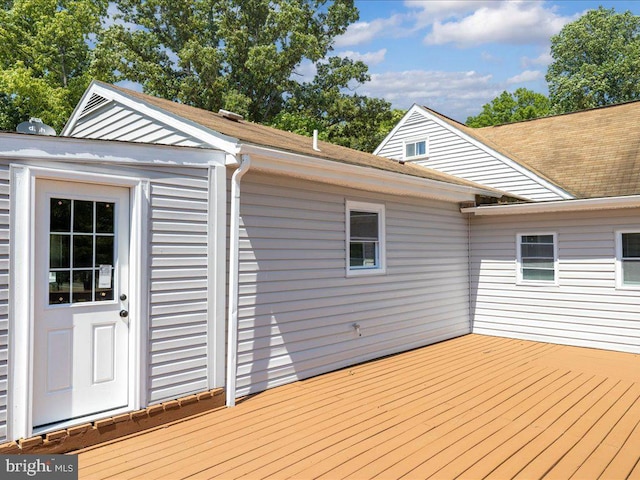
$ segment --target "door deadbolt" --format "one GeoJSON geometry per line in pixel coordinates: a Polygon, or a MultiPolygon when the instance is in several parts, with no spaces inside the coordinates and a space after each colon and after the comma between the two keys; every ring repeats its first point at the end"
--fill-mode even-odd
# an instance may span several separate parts
{"type": "Polygon", "coordinates": [[[120,298],[121,301],[125,301],[127,299],[127,295],[123,293],[124,294],[121,294],[119,298],[120,298]]]}

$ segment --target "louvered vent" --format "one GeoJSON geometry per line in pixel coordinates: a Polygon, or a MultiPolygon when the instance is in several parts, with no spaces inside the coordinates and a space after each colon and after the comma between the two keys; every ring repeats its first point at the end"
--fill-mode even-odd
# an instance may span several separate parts
{"type": "Polygon", "coordinates": [[[81,117],[94,110],[106,103],[110,101],[106,98],[94,93],[88,101],[80,114],[80,118],[81,117]]]}
{"type": "Polygon", "coordinates": [[[421,113],[417,112],[414,112],[406,121],[405,123],[407,124],[411,123],[415,123],[424,121],[424,117],[421,113]]]}

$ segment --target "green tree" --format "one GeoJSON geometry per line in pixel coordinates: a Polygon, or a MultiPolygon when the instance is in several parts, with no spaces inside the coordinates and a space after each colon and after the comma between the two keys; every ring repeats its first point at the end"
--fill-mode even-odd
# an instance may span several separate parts
{"type": "Polygon", "coordinates": [[[368,152],[373,151],[392,127],[392,122],[397,119],[390,108],[390,104],[384,100],[368,97],[350,92],[370,79],[367,66],[363,62],[339,57],[332,57],[325,61],[318,63],[316,75],[312,81],[294,84],[281,112],[269,123],[273,126],[305,135],[311,136],[315,128],[319,131],[319,138],[333,143],[368,152]]]}
{"type": "Polygon", "coordinates": [[[525,88],[519,88],[513,93],[504,91],[497,97],[482,107],[482,111],[479,115],[467,117],[466,125],[475,128],[509,123],[542,117],[550,114],[550,103],[548,98],[542,94],[530,90],[525,88]]]}
{"type": "Polygon", "coordinates": [[[563,113],[639,99],[640,95],[640,17],[634,15],[630,12],[620,13],[600,7],[596,10],[591,10],[574,22],[565,25],[558,35],[552,36],[551,53],[554,60],[548,68],[546,79],[549,85],[550,99],[555,113],[563,113]]]}
{"type": "Polygon", "coordinates": [[[108,4],[107,0],[17,0],[3,2],[4,8],[0,12],[0,129],[14,130],[17,123],[27,120],[32,116],[41,118],[45,122],[60,131],[90,81],[89,68],[92,57],[89,43],[101,27],[101,17],[106,14],[108,4]]]}
{"type": "Polygon", "coordinates": [[[101,36],[96,52],[96,71],[101,77],[111,81],[128,80],[139,82],[146,93],[210,110],[224,108],[235,111],[256,122],[268,122],[281,111],[288,92],[296,86],[292,77],[303,60],[318,61],[331,51],[334,38],[346,31],[347,26],[359,17],[352,0],[183,0],[115,0],[120,12],[117,22],[101,36]]]}

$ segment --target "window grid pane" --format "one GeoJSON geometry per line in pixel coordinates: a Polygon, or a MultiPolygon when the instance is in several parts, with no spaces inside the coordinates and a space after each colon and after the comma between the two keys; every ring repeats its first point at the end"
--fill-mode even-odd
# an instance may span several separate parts
{"type": "Polygon", "coordinates": [[[555,252],[554,235],[521,235],[520,240],[521,270],[523,280],[540,281],[554,282],[555,278],[555,252]]]}
{"type": "Polygon", "coordinates": [[[625,285],[640,285],[640,259],[635,260],[631,260],[627,259],[622,261],[623,283],[625,285]]]}
{"type": "Polygon", "coordinates": [[[424,156],[426,155],[426,140],[417,141],[405,144],[405,158],[424,156]]]}
{"type": "Polygon", "coordinates": [[[380,228],[380,216],[378,212],[367,211],[355,209],[349,211],[349,270],[372,269],[380,268],[380,246],[379,242],[380,228]]]}
{"type": "Polygon", "coordinates": [[[635,258],[640,258],[640,233],[622,233],[622,259],[635,258]]]}
{"type": "Polygon", "coordinates": [[[49,267],[49,305],[110,300],[114,299],[113,282],[113,274],[111,278],[110,288],[100,287],[98,283],[98,267],[104,265],[114,266],[114,229],[115,225],[114,204],[110,203],[52,198],[50,204],[49,244],[50,250],[49,267]]]}

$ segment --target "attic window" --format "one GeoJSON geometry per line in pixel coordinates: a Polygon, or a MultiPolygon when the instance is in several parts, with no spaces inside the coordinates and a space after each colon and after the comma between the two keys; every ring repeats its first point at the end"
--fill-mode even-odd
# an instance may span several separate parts
{"type": "Polygon", "coordinates": [[[405,140],[404,143],[404,160],[410,160],[415,159],[424,158],[428,157],[428,138],[423,138],[419,139],[405,140]]]}
{"type": "Polygon", "coordinates": [[[109,99],[106,98],[94,93],[89,99],[80,114],[80,118],[81,117],[92,111],[109,102],[109,99]]]}

